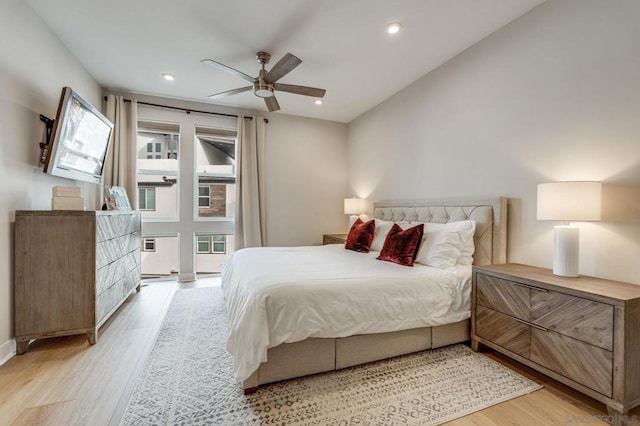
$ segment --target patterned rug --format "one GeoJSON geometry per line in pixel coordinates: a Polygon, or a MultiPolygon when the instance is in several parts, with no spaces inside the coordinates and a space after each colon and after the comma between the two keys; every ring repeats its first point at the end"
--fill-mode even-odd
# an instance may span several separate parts
{"type": "Polygon", "coordinates": [[[158,337],[141,373],[121,423],[125,425],[245,425],[424,425],[436,425],[531,392],[542,387],[461,344],[417,353],[327,373],[290,380],[261,387],[254,395],[244,396],[241,387],[232,377],[232,360],[225,348],[227,331],[226,316],[221,290],[217,287],[177,290],[158,337]]]}

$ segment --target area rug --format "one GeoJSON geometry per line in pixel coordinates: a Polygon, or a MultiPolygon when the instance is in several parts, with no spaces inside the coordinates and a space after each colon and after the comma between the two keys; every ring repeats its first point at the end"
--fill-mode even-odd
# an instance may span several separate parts
{"type": "Polygon", "coordinates": [[[226,315],[221,290],[217,287],[177,290],[167,313],[157,339],[142,370],[120,424],[127,425],[277,425],[437,425],[536,390],[542,387],[463,345],[457,345],[408,355],[336,371],[290,380],[261,387],[254,395],[244,396],[240,385],[232,378],[232,360],[225,348],[227,330],[226,315]]]}

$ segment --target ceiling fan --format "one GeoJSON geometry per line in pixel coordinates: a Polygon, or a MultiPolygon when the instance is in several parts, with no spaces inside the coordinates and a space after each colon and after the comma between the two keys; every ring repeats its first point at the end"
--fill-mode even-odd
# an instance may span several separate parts
{"type": "Polygon", "coordinates": [[[212,99],[218,99],[247,91],[252,90],[256,96],[263,98],[267,107],[270,112],[277,111],[281,108],[274,95],[274,91],[279,91],[308,96],[321,98],[325,95],[326,90],[313,87],[276,83],[303,62],[301,60],[289,52],[283,57],[267,72],[265,65],[269,63],[271,56],[269,53],[262,51],[256,53],[256,58],[258,62],[262,67],[257,77],[252,77],[242,72],[221,63],[208,59],[201,60],[201,62],[215,68],[235,75],[249,81],[253,85],[230,90],[208,96],[212,99]]]}

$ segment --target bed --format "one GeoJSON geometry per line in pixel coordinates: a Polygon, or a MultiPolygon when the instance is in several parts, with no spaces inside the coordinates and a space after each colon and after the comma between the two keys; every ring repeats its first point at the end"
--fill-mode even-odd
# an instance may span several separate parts
{"type": "MultiPolygon", "coordinates": [[[[237,252],[223,270],[222,284],[229,313],[230,333],[227,346],[234,357],[234,374],[242,383],[245,394],[252,393],[262,384],[348,367],[391,357],[469,340],[469,310],[470,266],[449,268],[448,273],[426,266],[410,268],[375,260],[376,252],[367,254],[351,252],[338,245],[317,247],[247,249],[237,252]],[[415,294],[417,286],[406,281],[425,279],[435,283],[429,293],[415,294]],[[429,310],[418,304],[410,305],[411,299],[431,299],[429,310]],[[391,299],[399,310],[413,313],[401,318],[388,306],[391,299]],[[392,295],[382,300],[378,290],[383,288],[392,295]],[[279,317],[279,311],[285,309],[288,315],[279,317]],[[322,326],[316,326],[324,314],[322,326]],[[338,288],[344,295],[334,294],[338,288]],[[252,297],[260,295],[259,303],[252,297]]],[[[469,220],[475,221],[473,265],[506,263],[506,198],[489,199],[449,199],[378,202],[374,204],[373,217],[385,221],[404,222],[446,223],[469,220]]]]}

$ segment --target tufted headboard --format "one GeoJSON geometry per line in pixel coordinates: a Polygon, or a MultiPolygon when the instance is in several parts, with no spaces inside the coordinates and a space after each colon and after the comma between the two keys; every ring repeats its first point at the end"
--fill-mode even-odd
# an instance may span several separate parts
{"type": "Polygon", "coordinates": [[[465,220],[476,220],[475,241],[474,265],[481,265],[506,263],[507,225],[507,199],[503,197],[487,199],[442,199],[398,201],[382,201],[374,203],[373,218],[391,221],[413,221],[443,223],[465,220]]]}

